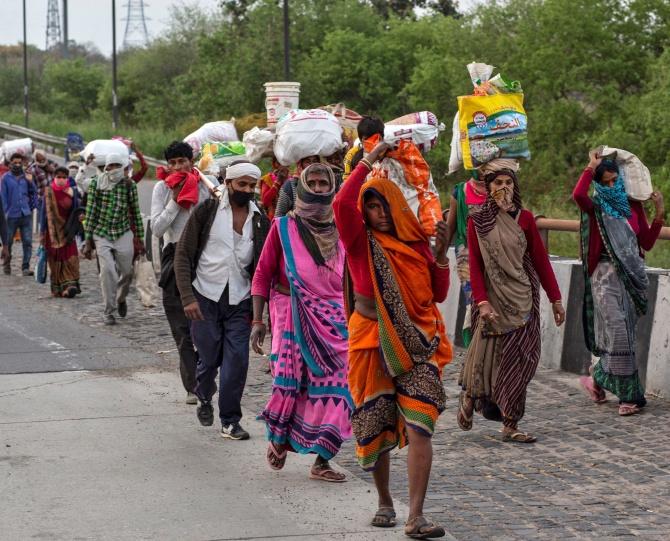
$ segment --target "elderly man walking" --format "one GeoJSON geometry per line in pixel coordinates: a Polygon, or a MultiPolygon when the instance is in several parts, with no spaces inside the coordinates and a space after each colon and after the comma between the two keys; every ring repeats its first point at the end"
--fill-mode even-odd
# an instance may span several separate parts
{"type": "Polygon", "coordinates": [[[134,234],[131,229],[130,218],[137,224],[143,224],[136,185],[127,177],[126,172],[129,157],[118,154],[108,154],[104,170],[99,176],[92,179],[88,188],[85,228],[86,242],[83,253],[87,259],[91,259],[94,247],[97,252],[100,265],[100,277],[104,306],[104,325],[116,325],[114,313],[118,311],[119,317],[124,318],[127,313],[126,299],[133,275],[133,238],[135,234],[141,242],[143,238],[143,228],[139,226],[134,234]]]}
{"type": "Polygon", "coordinates": [[[203,426],[212,426],[214,417],[211,401],[217,387],[215,381],[219,369],[219,415],[222,425],[221,436],[236,440],[248,439],[249,435],[241,426],[241,399],[246,381],[249,358],[249,342],[252,320],[251,282],[261,251],[269,230],[269,221],[252,200],[261,172],[256,166],[248,162],[239,162],[227,167],[225,174],[225,185],[220,188],[221,198],[207,200],[191,214],[176,249],[174,264],[175,275],[186,317],[191,320],[191,334],[199,355],[196,373],[196,394],[200,401],[196,415],[203,426]]]}

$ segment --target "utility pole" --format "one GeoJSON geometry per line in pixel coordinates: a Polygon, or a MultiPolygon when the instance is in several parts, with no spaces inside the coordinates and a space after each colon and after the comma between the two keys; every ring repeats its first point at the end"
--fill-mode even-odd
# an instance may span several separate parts
{"type": "Polygon", "coordinates": [[[62,0],[63,12],[63,57],[68,59],[69,53],[69,44],[68,21],[68,0],[62,0]]]}
{"type": "Polygon", "coordinates": [[[113,120],[112,125],[114,130],[118,129],[119,121],[119,116],[117,94],[117,62],[116,39],[116,0],[112,0],[112,56],[112,102],[113,100],[112,106],[113,120]]]}
{"type": "Polygon", "coordinates": [[[23,60],[24,82],[24,123],[25,127],[29,127],[29,96],[28,75],[27,52],[27,28],[26,5],[26,0],[23,0],[23,60]]]}
{"type": "Polygon", "coordinates": [[[290,81],[290,46],[289,23],[289,9],[288,0],[283,0],[284,31],[284,73],[285,81],[290,81]]]}

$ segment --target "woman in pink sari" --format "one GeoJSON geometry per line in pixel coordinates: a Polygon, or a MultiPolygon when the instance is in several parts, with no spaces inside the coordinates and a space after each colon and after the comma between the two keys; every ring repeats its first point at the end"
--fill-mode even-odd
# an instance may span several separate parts
{"type": "Polygon", "coordinates": [[[331,482],[344,482],[345,476],[330,467],[329,460],[339,452],[343,440],[351,437],[350,421],[352,402],[347,383],[348,361],[348,340],[343,298],[344,252],[334,221],[332,205],[336,187],[334,175],[330,168],[321,164],[313,164],[303,171],[298,182],[295,209],[283,217],[275,218],[261,255],[252,283],[253,311],[254,317],[251,339],[253,350],[261,354],[266,329],[262,316],[266,301],[271,298],[271,316],[273,327],[271,356],[273,379],[272,394],[261,416],[265,420],[269,442],[267,459],[271,469],[280,470],[284,465],[289,451],[318,455],[310,471],[310,478],[331,482]]]}

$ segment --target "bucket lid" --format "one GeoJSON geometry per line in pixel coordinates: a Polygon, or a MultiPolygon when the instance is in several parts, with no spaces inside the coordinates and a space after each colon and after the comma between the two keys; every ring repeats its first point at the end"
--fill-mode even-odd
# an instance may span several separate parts
{"type": "Polygon", "coordinates": [[[265,88],[277,86],[285,86],[292,87],[298,89],[300,88],[301,84],[300,82],[267,82],[263,84],[265,88]]]}

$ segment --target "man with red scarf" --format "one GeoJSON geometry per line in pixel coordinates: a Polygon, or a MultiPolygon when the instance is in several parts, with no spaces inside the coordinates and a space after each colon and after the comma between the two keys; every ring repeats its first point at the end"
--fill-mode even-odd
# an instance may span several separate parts
{"type": "Polygon", "coordinates": [[[163,239],[164,245],[161,255],[161,274],[159,283],[163,292],[163,306],[180,356],[180,371],[182,382],[187,393],[186,403],[194,405],[198,403],[194,392],[196,383],[195,375],[198,356],[192,341],[189,322],[184,313],[179,291],[176,284],[173,263],[177,243],[193,209],[210,197],[209,189],[200,179],[198,171],[193,168],[193,149],[186,143],[174,140],[165,151],[165,157],[168,163],[167,169],[159,168],[158,173],[159,181],[153,189],[151,212],[151,226],[154,236],[163,239]]]}

